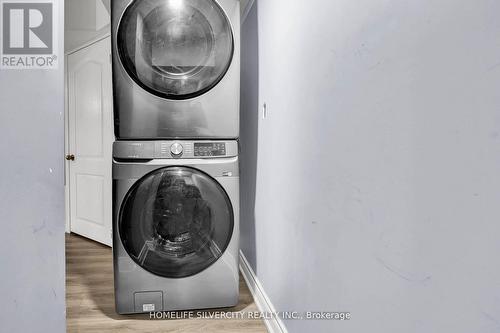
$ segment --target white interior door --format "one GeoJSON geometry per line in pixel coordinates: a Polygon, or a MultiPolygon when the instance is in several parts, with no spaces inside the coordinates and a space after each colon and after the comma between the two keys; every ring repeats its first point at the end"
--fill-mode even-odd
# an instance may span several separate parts
{"type": "Polygon", "coordinates": [[[67,70],[68,80],[68,138],[69,143],[67,159],[69,158],[69,188],[70,230],[76,233],[107,245],[111,246],[112,242],[112,161],[113,124],[112,115],[112,96],[110,50],[110,38],[108,37],[68,56],[67,70]]]}

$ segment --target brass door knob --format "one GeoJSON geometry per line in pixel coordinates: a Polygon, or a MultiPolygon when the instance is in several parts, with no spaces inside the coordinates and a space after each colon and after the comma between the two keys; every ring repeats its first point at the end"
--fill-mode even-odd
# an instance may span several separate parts
{"type": "Polygon", "coordinates": [[[75,160],[75,156],[72,154],[68,155],[66,155],[66,160],[70,161],[74,161],[75,160]]]}

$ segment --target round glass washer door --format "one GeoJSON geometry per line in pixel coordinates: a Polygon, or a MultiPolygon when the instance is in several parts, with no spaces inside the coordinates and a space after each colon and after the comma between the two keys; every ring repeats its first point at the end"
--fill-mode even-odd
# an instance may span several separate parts
{"type": "Polygon", "coordinates": [[[170,278],[180,278],[197,274],[211,265],[220,258],[230,242],[234,225],[233,209],[229,198],[225,191],[215,179],[197,169],[176,166],[158,169],[148,174],[136,182],[126,195],[121,207],[118,224],[120,238],[125,249],[131,258],[140,266],[153,274],[170,278]]]}
{"type": "Polygon", "coordinates": [[[233,37],[230,23],[221,7],[213,0],[136,0],[131,3],[122,16],[117,33],[117,43],[119,58],[128,75],[142,88],[157,96],[169,99],[186,99],[198,96],[208,91],[220,81],[229,68],[233,54],[233,37]]]}

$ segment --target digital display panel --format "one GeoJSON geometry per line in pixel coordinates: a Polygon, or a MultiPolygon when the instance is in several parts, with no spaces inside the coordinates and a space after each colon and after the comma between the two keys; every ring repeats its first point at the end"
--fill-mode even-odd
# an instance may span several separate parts
{"type": "Polygon", "coordinates": [[[222,156],[226,155],[225,143],[215,143],[209,142],[211,143],[194,143],[194,156],[222,156]]]}

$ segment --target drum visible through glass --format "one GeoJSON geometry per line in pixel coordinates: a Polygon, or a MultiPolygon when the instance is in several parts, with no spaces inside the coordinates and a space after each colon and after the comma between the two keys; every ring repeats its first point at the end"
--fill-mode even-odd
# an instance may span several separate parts
{"type": "Polygon", "coordinates": [[[220,257],[230,241],[234,224],[232,207],[228,196],[216,180],[196,169],[185,167],[165,167],[150,173],[137,182],[125,197],[119,220],[119,231],[122,242],[127,252],[137,264],[151,272],[164,277],[183,277],[195,274],[208,267],[220,257]]]}
{"type": "Polygon", "coordinates": [[[198,96],[209,90],[221,80],[231,63],[233,52],[233,38],[230,23],[220,6],[214,0],[164,0],[142,1],[135,0],[126,10],[121,20],[117,35],[119,56],[123,66],[134,81],[144,89],[158,96],[170,99],[185,99],[198,96]]]}

